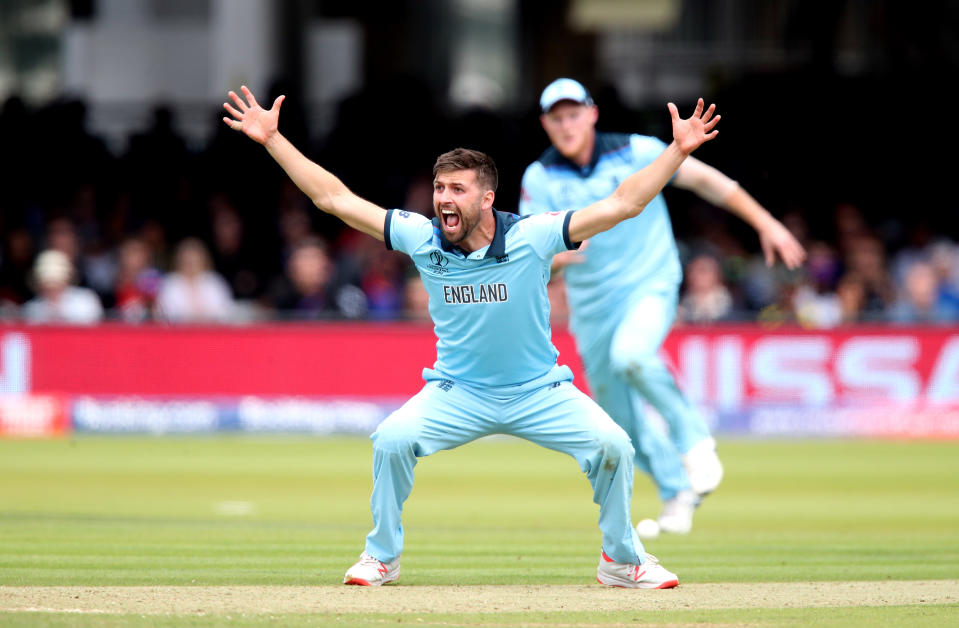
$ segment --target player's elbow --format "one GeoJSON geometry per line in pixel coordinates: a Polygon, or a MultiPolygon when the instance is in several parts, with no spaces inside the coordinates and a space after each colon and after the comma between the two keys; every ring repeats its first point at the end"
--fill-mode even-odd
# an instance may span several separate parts
{"type": "Polygon", "coordinates": [[[328,213],[332,213],[331,208],[331,203],[328,195],[315,195],[311,197],[311,200],[314,205],[315,206],[322,211],[328,213]]]}
{"type": "Polygon", "coordinates": [[[616,223],[632,218],[639,215],[650,201],[647,199],[641,199],[629,198],[625,195],[618,194],[613,196],[612,211],[612,216],[616,223]]]}
{"type": "Polygon", "coordinates": [[[626,212],[627,218],[632,218],[637,216],[641,214],[648,204],[649,200],[648,199],[632,205],[628,208],[626,212]]]}
{"type": "Polygon", "coordinates": [[[324,212],[336,215],[340,215],[341,209],[346,203],[348,191],[340,190],[332,191],[324,190],[310,196],[315,206],[324,212]]]}

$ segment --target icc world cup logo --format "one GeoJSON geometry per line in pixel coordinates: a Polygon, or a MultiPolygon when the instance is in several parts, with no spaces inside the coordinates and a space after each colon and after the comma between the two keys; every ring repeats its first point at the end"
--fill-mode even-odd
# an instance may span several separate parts
{"type": "Polygon", "coordinates": [[[447,258],[438,251],[432,251],[429,256],[430,260],[432,264],[438,266],[443,267],[447,266],[449,262],[447,258]]]}

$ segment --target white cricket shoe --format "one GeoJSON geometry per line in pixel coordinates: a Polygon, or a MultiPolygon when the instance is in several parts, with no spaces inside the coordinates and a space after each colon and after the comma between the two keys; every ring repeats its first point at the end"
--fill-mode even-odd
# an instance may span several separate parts
{"type": "Polygon", "coordinates": [[[691,489],[701,497],[706,496],[717,488],[723,478],[723,467],[716,452],[716,441],[712,438],[706,438],[695,445],[683,456],[683,463],[686,469],[690,482],[691,489]]]}
{"type": "Polygon", "coordinates": [[[653,589],[666,589],[678,586],[678,577],[660,565],[656,557],[647,553],[644,564],[616,563],[603,552],[599,564],[597,572],[597,581],[602,584],[615,587],[653,589]]]}
{"type": "Polygon", "coordinates": [[[663,532],[673,534],[687,534],[691,531],[694,513],[701,500],[697,494],[689,490],[679,491],[671,500],[664,501],[663,509],[658,519],[659,528],[663,532]]]}
{"type": "Polygon", "coordinates": [[[378,586],[392,582],[398,579],[400,574],[400,558],[388,563],[384,563],[363,551],[359,561],[352,566],[345,574],[343,584],[367,586],[378,586]]]}

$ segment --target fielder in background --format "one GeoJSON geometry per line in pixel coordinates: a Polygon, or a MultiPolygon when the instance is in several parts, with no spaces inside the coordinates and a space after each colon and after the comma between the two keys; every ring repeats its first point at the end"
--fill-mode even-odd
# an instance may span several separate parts
{"type": "Polygon", "coordinates": [[[594,401],[573,386],[571,369],[556,364],[558,353],[551,343],[547,289],[552,257],[642,211],[694,149],[716,135],[714,105],[705,110],[701,98],[691,118],[682,120],[673,104],[669,104],[674,140],[649,166],[625,179],[610,196],[576,212],[555,212],[524,219],[492,208],[498,176],[491,158],[476,151],[457,149],[439,157],[434,167],[434,220],[403,210],[385,210],[353,194],[338,178],[304,156],[277,130],[282,95],[265,111],[245,86],[241,97],[230,91],[224,122],[261,144],[319,209],[335,215],[352,227],[385,242],[387,247],[410,255],[429,294],[429,308],[437,337],[437,361],[424,371],[425,387],[384,421],[373,434],[372,530],[358,562],[345,573],[344,584],[381,585],[398,579],[404,536],[400,513],[413,487],[413,472],[418,458],[495,433],[514,435],[574,457],[593,486],[593,501],[599,505],[602,541],[597,580],[604,585],[637,588],[671,588],[679,579],[645,551],[631,523],[633,449],[628,436],[594,401]]]}
{"type": "MultiPolygon", "coordinates": [[[[716,445],[703,418],[687,400],[657,353],[675,318],[682,270],[666,204],[661,194],[656,196],[641,214],[589,239],[580,249],[555,256],[552,271],[564,270],[571,327],[591,389],[597,401],[632,438],[637,466],[652,475],[664,505],[658,521],[662,531],[683,534],[691,531],[694,509],[721,481],[723,470],[716,452],[716,445]],[[668,437],[644,418],[644,398],[660,413],[668,426],[668,437]]],[[[524,173],[519,211],[524,216],[584,208],[610,194],[626,178],[654,161],[667,147],[661,140],[639,134],[597,133],[598,109],[581,83],[562,77],[547,86],[540,97],[541,123],[552,145],[524,173]]],[[[681,164],[670,182],[734,213],[756,229],[768,266],[779,256],[790,269],[800,266],[806,255],[801,244],[736,182],[692,156],[681,164]]]]}

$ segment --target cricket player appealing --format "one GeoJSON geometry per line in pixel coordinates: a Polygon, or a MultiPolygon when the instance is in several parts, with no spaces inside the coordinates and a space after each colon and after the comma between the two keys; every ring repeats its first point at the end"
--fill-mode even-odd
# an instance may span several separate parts
{"type": "MultiPolygon", "coordinates": [[[[661,194],[655,196],[641,214],[592,237],[580,250],[560,254],[554,259],[553,271],[564,270],[572,331],[595,399],[632,438],[637,466],[652,475],[664,505],[658,522],[664,532],[689,533],[695,508],[721,481],[723,470],[706,422],[685,397],[657,353],[675,318],[682,270],[666,204],[661,194]],[[643,398],[661,414],[669,428],[668,438],[644,417],[643,398]]],[[[524,173],[519,211],[524,216],[584,208],[608,196],[623,181],[659,158],[668,148],[660,139],[635,134],[597,133],[598,110],[586,89],[573,79],[561,78],[547,86],[540,97],[541,123],[552,145],[524,173]]],[[[778,254],[790,269],[801,265],[806,251],[788,231],[732,179],[691,156],[680,164],[671,183],[741,217],[757,230],[768,266],[778,254]]]]}
{"type": "Polygon", "coordinates": [[[602,551],[596,579],[604,585],[637,588],[671,588],[679,579],[645,551],[630,521],[633,473],[633,449],[628,436],[594,401],[573,386],[570,368],[557,365],[557,354],[550,337],[547,285],[552,257],[642,211],[694,149],[717,135],[713,104],[706,111],[700,98],[690,119],[680,119],[675,105],[669,104],[675,140],[647,167],[624,180],[609,197],[576,212],[553,212],[524,219],[493,209],[498,174],[490,157],[476,151],[457,149],[439,157],[434,167],[434,220],[402,210],[385,210],[353,194],[338,178],[307,158],[276,130],[283,95],[276,99],[269,111],[259,106],[249,89],[242,87],[243,98],[231,91],[224,122],[261,144],[317,207],[411,257],[429,293],[429,307],[437,338],[437,361],[424,371],[424,388],[385,420],[373,434],[373,487],[371,501],[373,525],[360,560],[345,573],[345,584],[381,585],[398,579],[403,545],[402,508],[411,491],[416,459],[493,434],[511,434],[574,457],[594,487],[593,500],[599,505],[602,551]]]}

